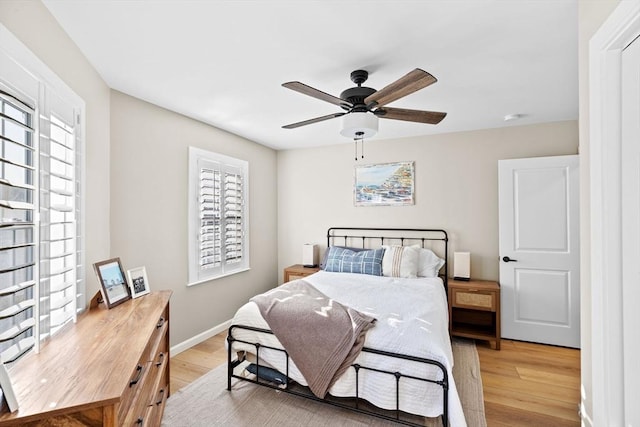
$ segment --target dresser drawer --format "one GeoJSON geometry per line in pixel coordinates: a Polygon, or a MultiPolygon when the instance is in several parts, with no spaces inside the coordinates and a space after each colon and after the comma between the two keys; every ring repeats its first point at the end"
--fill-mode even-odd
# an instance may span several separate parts
{"type": "Polygon", "coordinates": [[[146,425],[138,420],[144,420],[146,410],[148,406],[148,397],[153,391],[153,379],[150,371],[151,371],[152,362],[149,361],[144,364],[143,369],[138,381],[135,385],[135,395],[131,400],[131,404],[127,413],[124,414],[124,426],[146,425]]]}
{"type": "Polygon", "coordinates": [[[167,364],[163,362],[159,364],[153,362],[149,362],[150,367],[133,405],[126,417],[124,421],[124,426],[159,426],[169,392],[168,373],[167,364]]]}
{"type": "Polygon", "coordinates": [[[120,406],[118,410],[118,420],[124,420],[130,410],[136,395],[140,389],[144,379],[147,374],[150,367],[150,363],[147,356],[140,360],[130,377],[128,386],[122,394],[120,406]]]}
{"type": "Polygon", "coordinates": [[[118,419],[122,420],[129,416],[129,412],[134,401],[147,376],[156,377],[155,371],[158,371],[159,362],[163,367],[169,357],[167,347],[166,338],[168,331],[166,308],[162,315],[158,320],[150,339],[136,367],[130,376],[129,385],[122,395],[121,403],[118,412],[118,419]]]}
{"type": "Polygon", "coordinates": [[[149,349],[148,360],[152,360],[157,351],[157,349],[160,344],[165,338],[167,334],[168,326],[168,314],[166,308],[162,315],[158,320],[154,331],[149,341],[150,348],[149,349]]]}
{"type": "Polygon", "coordinates": [[[165,370],[162,377],[159,388],[156,392],[152,403],[149,408],[149,411],[146,418],[151,426],[156,426],[160,425],[164,408],[166,404],[167,399],[169,395],[169,389],[168,372],[165,370]]]}
{"type": "Polygon", "coordinates": [[[478,310],[483,310],[495,312],[496,310],[496,296],[494,292],[481,291],[472,289],[453,289],[452,291],[453,297],[451,302],[452,307],[471,308],[478,310]]]}
{"type": "Polygon", "coordinates": [[[151,406],[156,404],[159,390],[165,388],[168,393],[168,389],[164,384],[166,381],[168,370],[169,355],[165,340],[159,348],[155,358],[151,361],[151,365],[149,375],[149,382],[153,384],[151,391],[148,395],[147,404],[151,406]]]}

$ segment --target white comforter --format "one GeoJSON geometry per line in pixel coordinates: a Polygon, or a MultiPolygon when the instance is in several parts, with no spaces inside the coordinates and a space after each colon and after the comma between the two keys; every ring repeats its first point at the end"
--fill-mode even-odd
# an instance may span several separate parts
{"type": "MultiPolygon", "coordinates": [[[[441,279],[431,278],[405,279],[346,273],[336,273],[321,271],[304,279],[316,287],[319,291],[341,303],[375,317],[378,323],[367,332],[365,347],[436,360],[447,368],[449,383],[449,420],[452,427],[466,426],[464,416],[452,373],[453,359],[448,329],[448,309],[446,297],[441,279]]],[[[406,412],[429,417],[439,416],[442,412],[442,389],[439,385],[403,378],[400,382],[400,409],[406,412]]],[[[361,369],[359,381],[360,396],[377,406],[386,409],[395,409],[395,377],[361,369]]],[[[365,352],[361,352],[355,363],[366,366],[423,378],[441,378],[439,368],[365,352]]],[[[269,329],[255,303],[249,302],[239,309],[231,323],[269,329]]],[[[348,369],[328,391],[332,396],[347,397],[355,395],[355,369],[348,369]]],[[[236,329],[233,333],[234,338],[279,348],[283,348],[275,336],[236,329]]],[[[261,348],[260,360],[285,373],[285,359],[283,353],[261,348]]],[[[298,383],[306,385],[305,379],[290,360],[288,376],[298,383]]],[[[255,346],[234,342],[233,351],[244,350],[255,354],[255,346]]]]}

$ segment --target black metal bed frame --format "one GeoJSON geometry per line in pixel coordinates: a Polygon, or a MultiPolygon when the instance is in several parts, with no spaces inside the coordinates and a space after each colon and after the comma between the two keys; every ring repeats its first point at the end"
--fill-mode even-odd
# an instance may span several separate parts
{"type": "MultiPolygon", "coordinates": [[[[286,350],[251,342],[241,340],[234,337],[233,332],[238,329],[273,335],[271,330],[242,325],[232,325],[229,329],[227,338],[228,348],[228,373],[227,390],[231,390],[231,385],[232,378],[279,390],[291,394],[345,409],[412,426],[423,426],[423,423],[414,422],[401,418],[400,401],[400,379],[406,378],[430,383],[438,385],[442,388],[443,396],[443,411],[440,418],[444,427],[448,426],[448,402],[449,380],[446,368],[443,364],[435,360],[365,347],[361,351],[376,354],[387,357],[406,360],[436,366],[442,374],[441,378],[423,378],[355,364],[350,366],[355,370],[356,378],[354,404],[319,398],[311,393],[297,390],[291,387],[289,381],[289,356],[286,350]],[[359,373],[361,369],[394,376],[396,387],[395,391],[396,409],[391,411],[379,412],[360,407],[359,384],[359,373]],[[260,352],[263,348],[280,352],[285,355],[286,365],[285,373],[286,381],[283,388],[276,385],[266,380],[261,380],[260,373],[260,352]],[[246,361],[246,353],[240,358],[233,360],[233,342],[250,345],[255,347],[256,370],[255,379],[244,377],[234,373],[234,368],[246,361]],[[386,414],[394,412],[394,416],[386,414]]],[[[448,272],[448,236],[445,230],[435,229],[370,228],[348,227],[332,227],[327,230],[327,247],[336,243],[336,239],[343,239],[344,246],[353,246],[355,240],[360,241],[362,248],[372,247],[366,243],[378,241],[382,245],[388,242],[400,241],[400,245],[405,245],[406,240],[412,242],[419,241],[424,248],[426,241],[443,241],[445,248],[444,255],[446,262],[444,268],[443,280],[446,293],[448,272]],[[370,233],[394,233],[389,236],[375,236],[370,233]],[[398,237],[395,233],[404,234],[398,237]],[[432,233],[437,237],[429,237],[432,233]]]]}

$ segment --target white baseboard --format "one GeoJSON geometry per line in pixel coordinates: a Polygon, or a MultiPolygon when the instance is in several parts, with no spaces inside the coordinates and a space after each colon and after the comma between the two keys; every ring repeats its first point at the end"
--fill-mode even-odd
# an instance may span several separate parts
{"type": "Polygon", "coordinates": [[[170,348],[170,353],[171,357],[175,357],[178,354],[208,339],[226,330],[230,327],[231,323],[231,319],[227,321],[201,333],[178,344],[170,348]]]}

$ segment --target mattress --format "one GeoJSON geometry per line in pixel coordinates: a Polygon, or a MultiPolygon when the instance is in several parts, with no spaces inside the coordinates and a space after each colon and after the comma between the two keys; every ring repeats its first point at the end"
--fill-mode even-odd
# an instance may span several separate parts
{"type": "MultiPolygon", "coordinates": [[[[448,308],[445,290],[441,278],[420,278],[410,279],[321,271],[303,278],[321,292],[342,304],[352,307],[377,319],[376,325],[367,332],[364,346],[370,348],[435,360],[443,364],[448,372],[449,386],[449,420],[452,427],[466,426],[462,408],[452,373],[453,359],[448,327],[448,308]]],[[[442,414],[442,386],[402,377],[400,381],[400,409],[405,412],[428,417],[436,417],[442,414]]],[[[360,369],[358,384],[360,397],[381,408],[394,410],[396,406],[396,382],[393,376],[360,369]]],[[[439,368],[421,363],[394,358],[362,351],[355,362],[363,366],[425,378],[441,379],[439,368]]],[[[232,324],[269,329],[256,304],[250,301],[240,308],[234,317],[232,324]]],[[[355,397],[356,374],[354,369],[349,369],[329,388],[329,394],[338,397],[355,397]]],[[[274,335],[239,329],[234,329],[234,338],[277,348],[283,348],[274,335]]],[[[272,350],[260,348],[260,361],[285,373],[286,365],[284,353],[272,350]]],[[[292,361],[289,361],[289,377],[300,384],[306,385],[306,381],[292,361]]],[[[255,354],[255,346],[234,342],[232,351],[244,351],[255,354]]]]}

